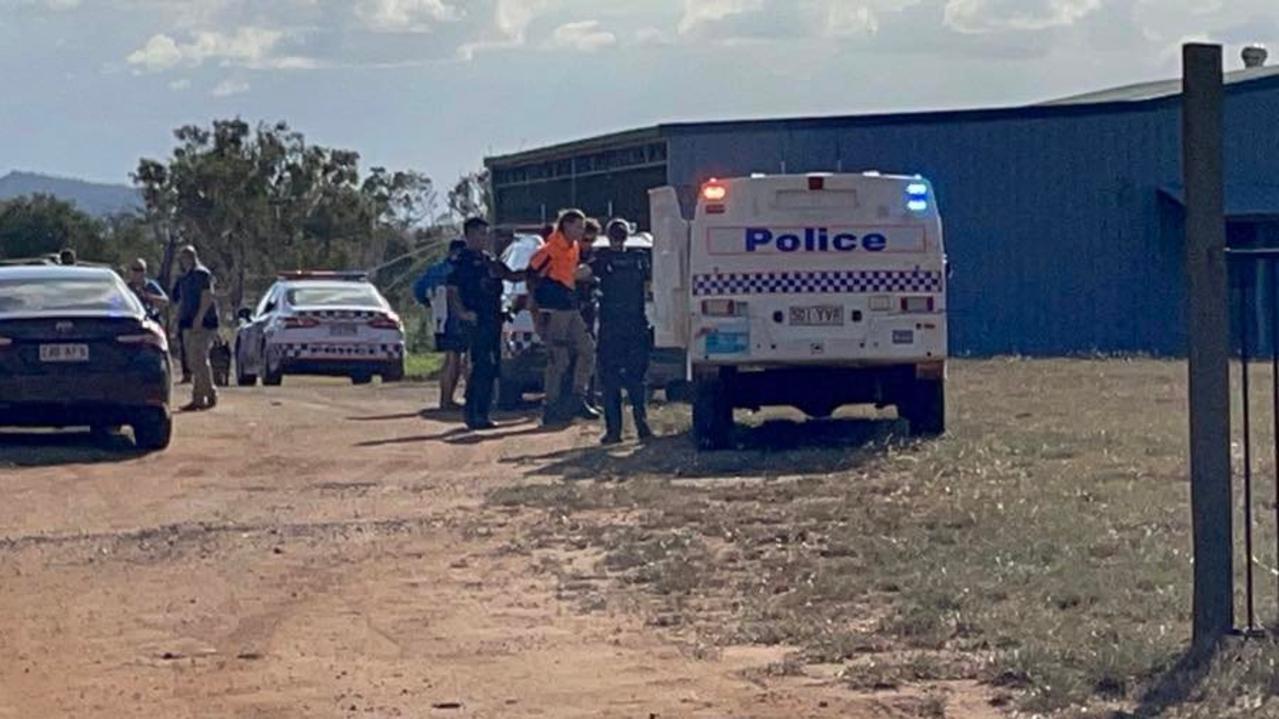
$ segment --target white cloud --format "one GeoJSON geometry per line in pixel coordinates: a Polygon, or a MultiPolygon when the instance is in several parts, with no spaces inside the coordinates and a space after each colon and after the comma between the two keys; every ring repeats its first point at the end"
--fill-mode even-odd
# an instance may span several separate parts
{"type": "Polygon", "coordinates": [[[313,59],[297,56],[280,56],[275,54],[275,50],[285,36],[284,31],[255,27],[242,27],[231,34],[214,31],[195,32],[190,42],[181,44],[167,34],[155,35],[141,48],[127,56],[126,61],[140,71],[158,72],[182,65],[197,67],[210,60],[226,67],[236,66],[257,69],[306,69],[316,67],[317,63],[313,59]]]}
{"type": "Polygon", "coordinates": [[[184,78],[172,81],[168,85],[169,89],[175,92],[184,91],[191,87],[191,80],[184,78]]]}
{"type": "Polygon", "coordinates": [[[599,21],[595,20],[587,20],[567,23],[556,28],[546,46],[552,49],[565,49],[583,52],[591,52],[617,44],[617,38],[615,34],[609,31],[601,29],[599,21]]]}
{"type": "Polygon", "coordinates": [[[868,34],[873,34],[879,30],[878,16],[872,8],[863,4],[836,1],[830,3],[826,13],[825,34],[832,37],[844,37],[868,34]]]}
{"type": "Polygon", "coordinates": [[[221,82],[212,89],[210,93],[213,97],[227,97],[245,93],[251,89],[249,83],[241,80],[233,79],[226,79],[221,82]]]}
{"type": "Polygon", "coordinates": [[[667,33],[657,27],[647,26],[636,30],[633,37],[633,43],[637,45],[646,46],[659,46],[672,44],[672,40],[667,33]]]}
{"type": "Polygon", "coordinates": [[[947,0],[944,16],[945,25],[955,30],[967,33],[983,33],[995,31],[1032,31],[1072,25],[1102,7],[1102,0],[947,0]]]}
{"type": "Polygon", "coordinates": [[[678,29],[681,34],[687,34],[697,30],[705,24],[721,21],[736,15],[760,11],[763,7],[763,0],[685,0],[684,7],[684,14],[679,24],[678,29]]]}
{"type": "Polygon", "coordinates": [[[360,0],[355,7],[355,13],[368,29],[381,32],[426,32],[439,23],[459,20],[463,15],[457,8],[441,0],[360,0]]]}
{"type": "Polygon", "coordinates": [[[525,44],[528,27],[536,19],[558,5],[561,0],[496,0],[493,11],[491,29],[481,32],[477,39],[465,43],[458,48],[458,55],[469,61],[478,52],[490,49],[517,47],[525,44]]]}
{"type": "Polygon", "coordinates": [[[183,52],[172,38],[163,34],[159,34],[150,38],[143,47],[129,55],[126,60],[129,64],[153,72],[168,69],[177,65],[183,59],[183,52]]]}

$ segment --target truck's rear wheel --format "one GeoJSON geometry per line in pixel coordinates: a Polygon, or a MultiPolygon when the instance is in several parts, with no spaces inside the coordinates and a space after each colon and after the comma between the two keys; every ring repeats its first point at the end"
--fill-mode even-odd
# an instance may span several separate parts
{"type": "Polygon", "coordinates": [[[700,450],[720,450],[728,448],[731,443],[733,427],[733,406],[729,389],[721,379],[697,380],[694,385],[693,410],[693,436],[700,450]]]}
{"type": "Polygon", "coordinates": [[[944,434],[946,427],[944,380],[916,380],[906,391],[906,396],[898,402],[899,416],[908,422],[912,436],[925,437],[934,437],[944,434]]]}

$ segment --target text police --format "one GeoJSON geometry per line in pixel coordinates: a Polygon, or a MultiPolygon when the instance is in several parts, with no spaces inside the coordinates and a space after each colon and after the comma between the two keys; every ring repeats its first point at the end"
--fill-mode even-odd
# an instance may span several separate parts
{"type": "Polygon", "coordinates": [[[801,235],[798,231],[777,234],[766,228],[745,228],[745,241],[746,251],[752,253],[771,248],[781,252],[852,252],[860,248],[870,252],[882,252],[888,247],[888,238],[880,233],[871,233],[860,236],[847,232],[840,232],[832,235],[829,229],[824,227],[810,228],[803,228],[801,235]]]}

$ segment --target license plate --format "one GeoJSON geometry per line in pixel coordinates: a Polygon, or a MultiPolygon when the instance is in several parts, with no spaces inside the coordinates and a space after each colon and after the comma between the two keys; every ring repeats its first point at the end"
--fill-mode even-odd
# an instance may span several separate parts
{"type": "Polygon", "coordinates": [[[39,359],[43,362],[87,362],[89,358],[89,348],[87,344],[41,344],[39,348],[39,359]]]}
{"type": "Polygon", "coordinates": [[[330,326],[330,335],[337,337],[352,337],[358,335],[358,327],[354,324],[346,323],[336,324],[330,326]]]}
{"type": "Polygon", "coordinates": [[[811,306],[807,307],[790,307],[790,325],[795,326],[844,326],[844,312],[842,307],[836,306],[811,306]]]}

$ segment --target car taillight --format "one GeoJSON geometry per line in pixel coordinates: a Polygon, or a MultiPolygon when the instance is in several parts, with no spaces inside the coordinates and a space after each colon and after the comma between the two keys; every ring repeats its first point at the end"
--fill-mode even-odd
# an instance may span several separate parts
{"type": "Polygon", "coordinates": [[[168,351],[168,346],[167,339],[163,334],[156,332],[143,332],[131,334],[119,335],[116,339],[118,343],[126,345],[139,346],[146,346],[153,347],[162,351],[168,351]]]}
{"type": "Polygon", "coordinates": [[[725,317],[742,316],[746,315],[747,303],[739,301],[726,299],[702,300],[702,314],[706,316],[719,317],[725,317]]]}
{"type": "Polygon", "coordinates": [[[903,297],[901,300],[901,310],[906,313],[930,313],[934,311],[935,301],[933,297],[903,297]]]}
{"type": "Polygon", "coordinates": [[[400,322],[397,319],[389,317],[376,317],[369,321],[369,326],[376,329],[393,330],[401,330],[400,322]]]}
{"type": "Polygon", "coordinates": [[[285,317],[283,320],[283,326],[287,329],[313,328],[319,325],[319,321],[309,317],[285,317]]]}
{"type": "Polygon", "coordinates": [[[10,346],[14,343],[12,339],[7,337],[0,337],[0,349],[6,348],[10,346]]]}

